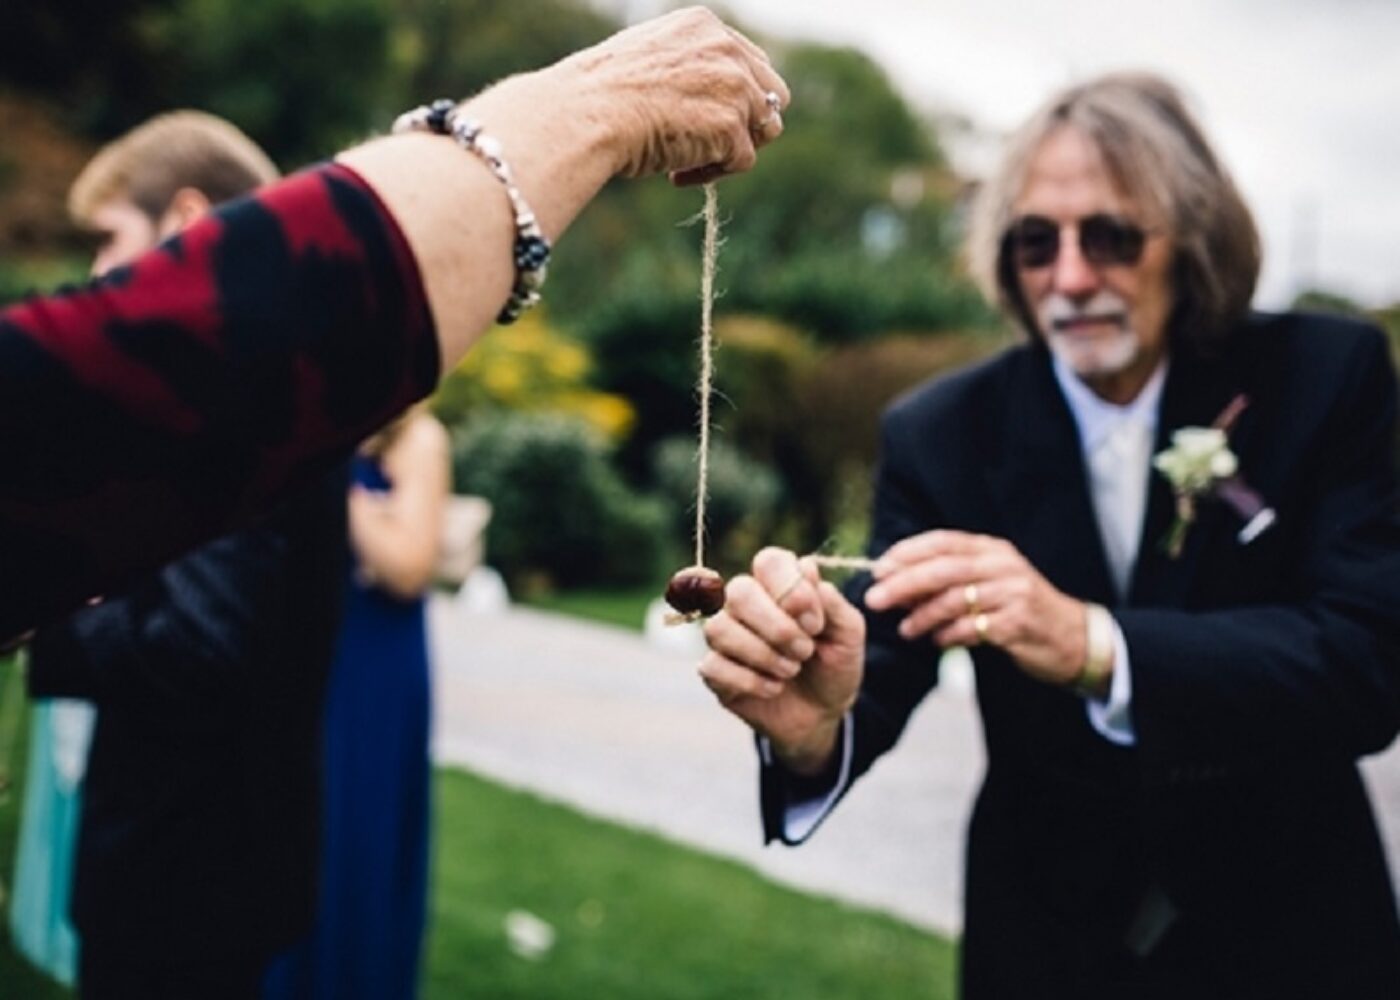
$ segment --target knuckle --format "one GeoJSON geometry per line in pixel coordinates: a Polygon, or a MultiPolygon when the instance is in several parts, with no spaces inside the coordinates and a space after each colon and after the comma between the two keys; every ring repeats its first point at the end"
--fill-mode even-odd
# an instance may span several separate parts
{"type": "Polygon", "coordinates": [[[757,582],[750,574],[741,574],[731,579],[726,588],[726,600],[742,602],[752,597],[758,588],[757,582]]]}
{"type": "Polygon", "coordinates": [[[755,572],[776,566],[788,556],[787,551],[776,546],[766,546],[754,556],[752,565],[755,572]]]}

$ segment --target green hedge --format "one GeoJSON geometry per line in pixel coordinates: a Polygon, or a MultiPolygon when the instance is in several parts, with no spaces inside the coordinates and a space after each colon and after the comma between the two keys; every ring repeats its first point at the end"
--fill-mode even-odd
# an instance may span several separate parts
{"type": "Polygon", "coordinates": [[[647,584],[663,579],[676,558],[676,544],[670,534],[672,515],[664,501],[632,491],[613,468],[604,442],[578,419],[552,414],[494,414],[472,421],[454,447],[454,474],[456,490],[487,497],[495,508],[487,539],[488,560],[506,575],[516,590],[557,586],[647,584]]]}

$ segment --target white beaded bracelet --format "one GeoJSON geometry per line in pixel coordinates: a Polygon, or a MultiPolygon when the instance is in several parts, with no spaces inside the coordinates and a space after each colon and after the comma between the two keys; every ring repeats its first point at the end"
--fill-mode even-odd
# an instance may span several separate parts
{"type": "Polygon", "coordinates": [[[500,142],[482,132],[479,122],[458,113],[455,101],[440,99],[401,114],[393,125],[392,132],[422,131],[451,136],[465,149],[483,160],[496,178],[504,185],[514,218],[515,234],[513,249],[516,277],[511,294],[498,316],[498,323],[509,324],[540,301],[540,290],[544,284],[551,247],[528,204],[514,182],[512,172],[503,157],[500,142]]]}

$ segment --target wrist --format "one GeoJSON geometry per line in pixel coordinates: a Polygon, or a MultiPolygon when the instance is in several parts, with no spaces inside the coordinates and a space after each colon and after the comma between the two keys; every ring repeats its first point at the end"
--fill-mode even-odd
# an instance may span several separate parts
{"type": "Polygon", "coordinates": [[[788,771],[801,776],[811,776],[819,774],[827,768],[835,755],[844,715],[822,720],[801,740],[781,742],[770,737],[770,742],[775,756],[788,771]]]}
{"type": "Polygon", "coordinates": [[[1079,694],[1093,698],[1101,698],[1107,695],[1113,670],[1114,630],[1112,618],[1108,610],[1101,605],[1085,602],[1084,607],[1084,655],[1079,669],[1069,684],[1079,694]]]}
{"type": "Polygon", "coordinates": [[[548,239],[557,240],[580,208],[617,172],[623,142],[615,125],[604,111],[606,98],[593,95],[596,88],[568,59],[544,69],[515,74],[464,100],[458,107],[500,141],[515,173],[518,185],[526,194],[548,239]]]}

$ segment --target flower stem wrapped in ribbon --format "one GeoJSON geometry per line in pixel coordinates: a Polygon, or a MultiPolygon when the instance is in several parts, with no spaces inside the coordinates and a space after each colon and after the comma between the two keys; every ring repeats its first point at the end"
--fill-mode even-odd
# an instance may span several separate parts
{"type": "Polygon", "coordinates": [[[1228,431],[1247,404],[1246,396],[1236,396],[1211,427],[1183,427],[1172,433],[1172,446],[1154,456],[1153,465],[1169,482],[1175,495],[1176,516],[1163,541],[1163,548],[1172,559],[1181,554],[1189,528],[1196,518],[1198,499],[1205,497],[1220,499],[1229,505],[1246,523],[1237,537],[1242,544],[1250,543],[1272,524],[1277,517],[1257,493],[1238,475],[1239,461],[1229,446],[1228,431]]]}

